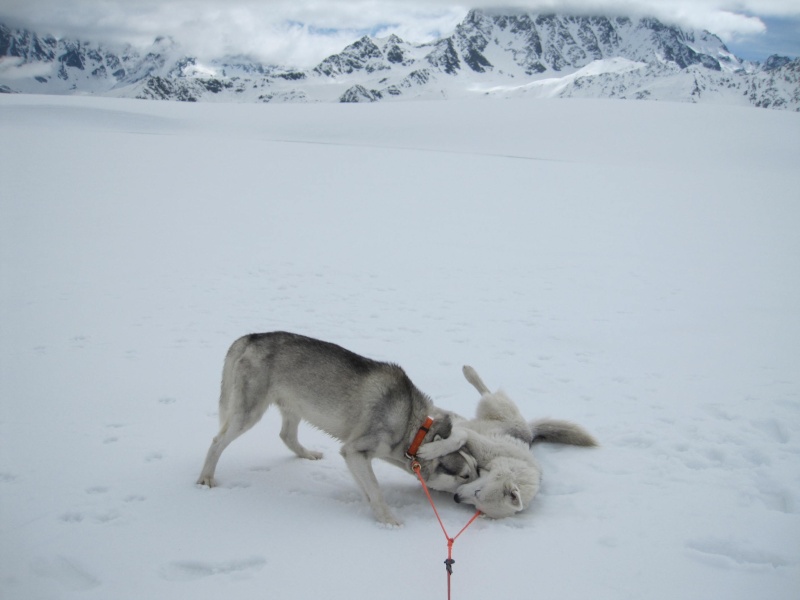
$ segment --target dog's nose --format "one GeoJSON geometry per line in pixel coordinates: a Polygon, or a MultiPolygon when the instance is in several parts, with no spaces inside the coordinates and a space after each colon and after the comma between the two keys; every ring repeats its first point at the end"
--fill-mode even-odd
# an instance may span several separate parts
{"type": "Polygon", "coordinates": [[[461,501],[460,496],[457,494],[454,495],[454,500],[456,503],[460,503],[461,501]]]}

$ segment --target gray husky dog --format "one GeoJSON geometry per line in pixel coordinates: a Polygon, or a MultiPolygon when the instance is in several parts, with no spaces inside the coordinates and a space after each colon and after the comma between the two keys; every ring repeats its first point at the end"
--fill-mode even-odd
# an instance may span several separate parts
{"type": "Polygon", "coordinates": [[[446,439],[437,439],[421,446],[418,457],[429,460],[466,450],[468,455],[477,462],[480,476],[458,486],[454,497],[456,501],[475,505],[482,512],[492,518],[508,517],[526,508],[538,492],[540,485],[541,471],[530,451],[531,444],[542,441],[583,446],[597,446],[595,439],[579,426],[567,421],[544,419],[526,422],[512,400],[503,391],[491,392],[472,367],[466,366],[462,370],[466,378],[482,395],[473,420],[454,420],[451,433],[446,439]]]}
{"type": "MultiPolygon", "coordinates": [[[[271,404],[277,405],[282,417],[281,439],[298,457],[314,460],[322,458],[321,453],[307,449],[298,441],[298,424],[304,420],[342,442],[341,453],[351,473],[363,492],[377,520],[390,526],[400,524],[384,500],[372,467],[372,459],[379,458],[408,470],[410,462],[405,453],[428,416],[435,419],[423,441],[447,438],[451,433],[453,414],[435,406],[429,397],[417,389],[401,367],[363,357],[334,344],[287,332],[274,332],[247,335],[236,340],[228,350],[224,363],[219,404],[220,431],[212,442],[197,483],[213,487],[215,470],[221,454],[230,443],[257,423],[271,404]]],[[[477,477],[476,464],[464,449],[459,448],[450,453],[420,462],[422,475],[435,490],[454,491],[459,485],[477,477]]]]}

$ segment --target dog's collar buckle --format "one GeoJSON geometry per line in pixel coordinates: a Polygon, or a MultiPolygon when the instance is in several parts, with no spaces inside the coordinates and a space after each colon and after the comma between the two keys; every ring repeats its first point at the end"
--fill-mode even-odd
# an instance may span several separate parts
{"type": "Polygon", "coordinates": [[[412,442],[405,454],[408,459],[412,461],[412,466],[416,459],[417,453],[424,439],[425,435],[429,432],[430,428],[434,421],[433,417],[428,416],[413,438],[412,442]]]}

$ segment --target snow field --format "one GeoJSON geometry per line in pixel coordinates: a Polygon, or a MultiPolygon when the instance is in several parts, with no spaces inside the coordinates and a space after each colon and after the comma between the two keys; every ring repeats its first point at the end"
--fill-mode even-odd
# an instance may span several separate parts
{"type": "MultiPolygon", "coordinates": [[[[326,452],[322,462],[297,460],[279,441],[276,411],[231,446],[221,458],[214,491],[193,485],[216,427],[216,404],[222,360],[229,343],[245,332],[287,329],[330,340],[373,358],[398,362],[437,404],[470,415],[478,398],[459,370],[472,364],[491,388],[504,387],[527,417],[572,418],[602,442],[596,450],[537,445],[544,476],[542,491],[529,510],[509,520],[476,522],[454,545],[453,598],[550,595],[608,598],[793,598],[800,583],[800,384],[800,237],[799,119],[792,113],[676,104],[579,101],[406,103],[369,105],[193,105],[75,97],[0,96],[0,240],[3,297],[0,318],[0,591],[10,598],[376,598],[444,598],[446,542],[414,477],[385,464],[376,467],[386,498],[405,526],[391,531],[376,526],[332,439],[310,428],[300,429],[304,445],[326,452]]],[[[436,503],[452,534],[472,512],[440,493],[436,503]]]]}

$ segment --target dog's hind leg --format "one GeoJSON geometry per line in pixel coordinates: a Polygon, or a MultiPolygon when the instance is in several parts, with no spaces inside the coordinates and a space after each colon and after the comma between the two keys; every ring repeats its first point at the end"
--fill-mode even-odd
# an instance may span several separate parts
{"type": "Polygon", "coordinates": [[[482,395],[491,393],[490,391],[478,375],[473,367],[466,365],[462,367],[462,372],[469,383],[482,395]]]}
{"type": "Polygon", "coordinates": [[[214,437],[208,451],[203,468],[196,484],[206,485],[209,487],[215,487],[214,473],[221,454],[230,443],[252,427],[256,423],[251,423],[245,426],[241,419],[233,419],[225,422],[222,426],[218,435],[214,437]]]}
{"type": "Polygon", "coordinates": [[[232,366],[227,359],[223,379],[219,405],[220,417],[220,431],[213,439],[206,456],[205,462],[197,483],[211,487],[215,487],[214,474],[221,454],[229,444],[258,423],[270,404],[265,383],[250,373],[252,366],[249,362],[236,359],[232,366]]]}
{"type": "Polygon", "coordinates": [[[323,457],[323,453],[310,450],[304,447],[298,440],[298,427],[301,419],[291,411],[281,408],[282,420],[282,427],[280,433],[281,438],[288,448],[292,450],[298,457],[313,460],[318,460],[323,457]]]}

